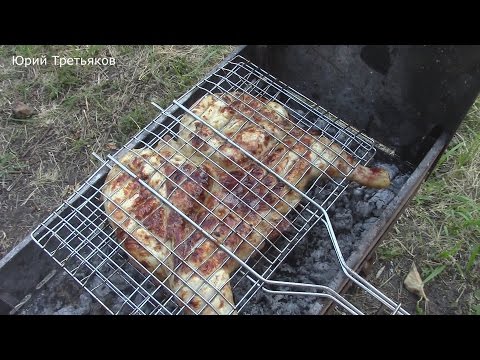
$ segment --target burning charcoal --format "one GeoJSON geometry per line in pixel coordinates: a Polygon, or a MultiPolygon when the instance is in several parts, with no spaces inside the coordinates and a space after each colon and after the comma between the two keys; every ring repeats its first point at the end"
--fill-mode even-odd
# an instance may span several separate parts
{"type": "Polygon", "coordinates": [[[285,309],[285,314],[290,315],[297,315],[301,314],[299,306],[295,303],[290,302],[286,304],[285,309]]]}
{"type": "Polygon", "coordinates": [[[367,218],[375,207],[375,205],[374,203],[366,202],[359,202],[355,205],[354,212],[361,218],[367,218]]]}
{"type": "Polygon", "coordinates": [[[351,248],[354,242],[354,239],[352,235],[348,233],[342,233],[344,234],[339,234],[337,237],[337,241],[339,242],[340,246],[350,247],[351,248]]]}
{"type": "Polygon", "coordinates": [[[101,304],[97,302],[93,302],[91,306],[90,305],[90,310],[89,314],[92,315],[105,315],[106,313],[106,311],[101,304]]]}
{"type": "Polygon", "coordinates": [[[80,295],[79,299],[81,304],[86,308],[90,308],[92,302],[92,298],[89,294],[85,293],[84,293],[80,295]]]}
{"type": "Polygon", "coordinates": [[[95,277],[92,281],[92,287],[95,288],[94,293],[95,295],[101,299],[109,294],[112,291],[104,284],[103,283],[101,279],[97,277],[95,277]]]}
{"type": "Polygon", "coordinates": [[[302,268],[301,266],[297,272],[298,275],[308,275],[309,271],[309,270],[306,266],[302,266],[302,268]]]}
{"type": "Polygon", "coordinates": [[[297,271],[298,270],[288,264],[284,264],[286,265],[282,267],[282,271],[288,274],[295,274],[297,271]]]}
{"type": "Polygon", "coordinates": [[[353,235],[354,233],[356,237],[359,238],[362,232],[363,232],[363,228],[362,223],[356,223],[353,227],[353,231],[352,229],[353,235]]]}
{"type": "Polygon", "coordinates": [[[274,305],[274,307],[276,303],[281,302],[284,298],[284,296],[282,295],[275,295],[272,300],[273,300],[272,302],[274,305]]]}
{"type": "Polygon", "coordinates": [[[394,179],[393,179],[391,187],[393,188],[391,189],[397,193],[399,193],[398,192],[408,179],[411,176],[407,174],[408,175],[402,175],[398,176],[394,179]]]}
{"type": "Polygon", "coordinates": [[[299,278],[299,282],[304,283],[311,283],[310,277],[311,273],[309,270],[307,273],[306,271],[306,275],[301,275],[299,278]]]}
{"type": "Polygon", "coordinates": [[[355,188],[352,193],[353,199],[356,201],[360,200],[363,196],[363,192],[362,188],[355,188]]]}
{"type": "Polygon", "coordinates": [[[308,283],[312,283],[316,284],[325,285],[328,278],[327,276],[326,278],[327,271],[317,272],[313,271],[309,276],[308,283]]]}
{"type": "Polygon", "coordinates": [[[315,302],[310,308],[307,314],[312,315],[316,315],[320,313],[322,306],[320,302],[315,302]]]}
{"type": "Polygon", "coordinates": [[[347,230],[351,230],[353,225],[353,219],[351,211],[347,209],[343,208],[337,208],[334,216],[333,217],[333,221],[335,224],[335,230],[338,231],[347,230]]]}
{"type": "Polygon", "coordinates": [[[373,215],[377,217],[380,217],[382,215],[383,211],[383,209],[379,209],[375,208],[372,212],[372,216],[373,215]]]}
{"type": "Polygon", "coordinates": [[[332,267],[324,273],[324,285],[328,285],[334,278],[339,270],[339,268],[335,267],[336,268],[332,267]]]}
{"type": "Polygon", "coordinates": [[[301,218],[299,218],[295,225],[299,228],[300,228],[305,225],[305,220],[301,218]]]}
{"type": "Polygon", "coordinates": [[[391,191],[387,189],[384,189],[377,191],[375,195],[370,199],[370,203],[374,203],[376,207],[376,209],[382,209],[386,207],[395,196],[395,194],[391,191]]]}
{"type": "Polygon", "coordinates": [[[327,264],[323,262],[319,262],[319,263],[314,264],[314,270],[317,272],[322,273],[326,271],[329,267],[328,264],[327,264]]]}
{"type": "Polygon", "coordinates": [[[335,137],[336,137],[337,133],[338,133],[338,129],[332,126],[328,126],[330,127],[327,127],[326,131],[330,136],[335,137]]]}
{"type": "Polygon", "coordinates": [[[245,313],[248,314],[263,315],[265,314],[264,309],[261,305],[253,305],[251,310],[245,313]]]}
{"type": "Polygon", "coordinates": [[[114,303],[114,304],[110,306],[110,308],[114,313],[118,313],[122,308],[125,308],[124,303],[120,300],[122,299],[118,299],[118,301],[114,303]]]}
{"type": "Polygon", "coordinates": [[[321,118],[318,118],[316,121],[316,126],[321,129],[325,129],[327,127],[328,123],[327,121],[321,118]]]}
{"type": "MultiPolygon", "coordinates": [[[[379,217],[371,216],[374,210],[382,212],[395,195],[390,189],[386,190],[369,189],[353,185],[348,188],[337,200],[329,210],[330,219],[336,232],[336,236],[344,258],[348,259],[355,247],[355,243],[359,240],[364,232],[370,230],[379,217]],[[377,209],[377,205],[381,207],[381,210],[377,209]]],[[[326,227],[320,222],[307,233],[305,240],[301,241],[285,260],[273,277],[277,280],[328,285],[341,270],[326,227]]],[[[244,308],[245,313],[252,314],[290,314],[298,312],[304,314],[319,314],[322,302],[317,297],[299,296],[273,296],[259,292],[254,297],[244,308]]],[[[333,184],[326,183],[312,190],[309,196],[313,197],[319,202],[323,201],[334,188],[333,184]]],[[[388,168],[390,173],[394,175],[396,167],[388,168]]],[[[403,176],[397,175],[395,180],[403,176]]],[[[313,212],[316,208],[309,207],[313,212]]],[[[293,287],[288,290],[295,290],[293,287]]],[[[409,178],[407,174],[405,180],[409,178]]]]}
{"type": "Polygon", "coordinates": [[[59,310],[61,308],[63,304],[63,302],[59,300],[57,300],[55,305],[54,310],[55,311],[59,310]]]}
{"type": "Polygon", "coordinates": [[[313,251],[312,254],[313,259],[318,259],[318,260],[324,257],[325,253],[325,250],[323,248],[319,248],[319,249],[313,251]]]}
{"type": "Polygon", "coordinates": [[[109,279],[113,285],[119,289],[119,290],[124,291],[130,286],[127,282],[119,273],[114,273],[109,279]]]}
{"type": "Polygon", "coordinates": [[[335,138],[337,142],[344,144],[348,142],[349,136],[343,131],[338,131],[336,134],[335,138]]]}
{"type": "Polygon", "coordinates": [[[362,225],[364,231],[370,229],[371,227],[378,219],[377,217],[373,217],[366,219],[362,225]]]}
{"type": "Polygon", "coordinates": [[[322,237],[323,235],[323,234],[318,227],[316,227],[310,230],[310,237],[313,239],[317,239],[322,237]]]}
{"type": "Polygon", "coordinates": [[[346,209],[341,209],[344,208],[348,208],[351,203],[351,201],[349,197],[344,193],[338,198],[338,199],[336,203],[336,208],[337,208],[336,212],[342,211],[346,209]]]}
{"type": "Polygon", "coordinates": [[[64,307],[54,313],[53,315],[73,315],[73,314],[75,311],[75,307],[71,305],[64,307]]]}
{"type": "Polygon", "coordinates": [[[54,315],[84,315],[89,313],[90,307],[91,306],[85,307],[78,307],[73,305],[69,305],[67,306],[62,308],[54,313],[54,315]]]}

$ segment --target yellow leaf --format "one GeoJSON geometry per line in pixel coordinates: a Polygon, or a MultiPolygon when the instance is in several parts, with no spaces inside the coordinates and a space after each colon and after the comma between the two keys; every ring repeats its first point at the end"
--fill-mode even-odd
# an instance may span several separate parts
{"type": "Polygon", "coordinates": [[[409,291],[415,294],[420,297],[420,300],[424,299],[428,301],[428,299],[424,291],[424,284],[414,262],[412,262],[412,264],[411,268],[404,281],[404,284],[408,291],[409,291]]]}

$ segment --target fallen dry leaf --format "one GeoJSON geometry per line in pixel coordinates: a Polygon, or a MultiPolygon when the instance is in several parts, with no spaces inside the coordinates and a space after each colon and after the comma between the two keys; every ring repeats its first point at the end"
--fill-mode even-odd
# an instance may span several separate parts
{"type": "Polygon", "coordinates": [[[106,148],[110,150],[117,150],[118,148],[116,144],[117,143],[112,142],[108,142],[106,145],[106,148]]]}
{"type": "Polygon", "coordinates": [[[381,275],[385,269],[385,266],[382,266],[378,271],[375,276],[376,279],[378,279],[381,275]]]}
{"type": "Polygon", "coordinates": [[[31,106],[26,104],[22,102],[15,102],[13,106],[13,112],[14,118],[21,119],[25,119],[29,118],[34,114],[34,110],[31,106]]]}
{"type": "Polygon", "coordinates": [[[424,299],[428,302],[428,299],[424,291],[424,284],[414,262],[412,262],[412,264],[411,268],[404,281],[404,284],[408,291],[412,292],[420,297],[420,300],[424,299]]]}

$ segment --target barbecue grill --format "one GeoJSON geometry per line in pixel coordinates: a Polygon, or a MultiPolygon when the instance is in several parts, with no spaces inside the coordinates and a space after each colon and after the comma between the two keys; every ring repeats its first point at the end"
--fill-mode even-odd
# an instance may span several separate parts
{"type": "MultiPolygon", "coordinates": [[[[273,302],[276,313],[325,313],[334,305],[350,314],[363,314],[362,310],[342,295],[348,286],[357,286],[368,294],[388,314],[407,314],[400,304],[389,298],[357,274],[359,269],[426,177],[445,148],[480,88],[480,72],[478,47],[249,46],[238,48],[181,97],[165,108],[152,103],[159,111],[158,115],[117,152],[104,158],[94,154],[100,164],[97,171],[19,245],[0,262],[4,293],[2,298],[8,313],[50,313],[53,307],[41,305],[46,302],[62,302],[56,313],[165,314],[182,314],[192,309],[187,301],[127,252],[116,236],[112,223],[119,226],[114,217],[105,211],[105,202],[114,200],[104,190],[107,175],[113,167],[118,167],[139,183],[160,201],[176,211],[181,217],[228,256],[239,265],[229,277],[235,300],[230,313],[250,314],[267,313],[273,302]],[[247,259],[241,259],[232,249],[217,241],[215,236],[176,207],[168,196],[162,194],[122,163],[121,159],[128,154],[138,155],[141,149],[147,149],[158,155],[160,146],[167,146],[170,139],[187,142],[186,136],[192,135],[181,121],[188,116],[208,127],[214,133],[265,170],[265,176],[273,176],[299,195],[300,200],[281,218],[290,225],[274,242],[268,234],[262,234],[262,249],[256,247],[247,259]],[[318,169],[323,175],[302,191],[208,123],[191,109],[208,96],[220,100],[228,92],[242,103],[241,93],[276,102],[288,112],[292,125],[302,133],[317,132],[329,140],[328,149],[339,158],[350,156],[356,165],[346,171],[336,167],[334,161],[327,163],[338,176],[331,176],[332,171],[318,169]],[[347,180],[357,166],[382,166],[389,171],[392,182],[390,189],[380,190],[366,189],[347,180]],[[426,79],[441,85],[437,92],[416,90],[416,82],[426,79]],[[55,290],[60,284],[70,290],[60,300],[55,290]],[[440,107],[431,106],[438,97],[442,100],[440,107]],[[378,51],[387,51],[388,57],[378,56],[378,51]],[[333,143],[341,147],[341,152],[335,150],[333,143]],[[464,59],[457,57],[457,52],[466,55],[464,59]],[[291,306],[300,300],[301,305],[291,306]]],[[[254,204],[262,201],[262,197],[252,191],[238,199],[255,212],[254,204]]],[[[186,286],[208,306],[214,300],[198,288],[192,288],[187,281],[186,286]]],[[[207,282],[211,280],[192,268],[192,273],[207,282]]],[[[250,124],[255,124],[251,114],[243,114],[250,124]]],[[[175,166],[187,179],[192,175],[175,166]]],[[[158,259],[159,266],[169,266],[164,259],[158,259]]],[[[211,155],[204,155],[203,162],[212,161],[211,155]]],[[[181,148],[175,148],[173,156],[181,154],[181,148]]],[[[175,274],[176,268],[169,268],[170,274],[175,274]]],[[[227,199],[217,199],[223,206],[227,199]]],[[[246,169],[243,181],[250,175],[246,169]]],[[[276,138],[281,144],[286,138],[276,138]]],[[[296,153],[301,160],[304,154],[296,153]]]]}

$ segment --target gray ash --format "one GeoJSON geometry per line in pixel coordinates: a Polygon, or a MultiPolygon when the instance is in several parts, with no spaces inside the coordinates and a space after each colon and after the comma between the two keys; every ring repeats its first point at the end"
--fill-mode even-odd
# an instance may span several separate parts
{"type": "MultiPolygon", "coordinates": [[[[59,270],[41,289],[36,290],[31,294],[31,298],[24,306],[19,309],[18,314],[24,315],[33,314],[66,315],[79,315],[90,314],[99,315],[108,314],[107,310],[98,302],[69,275],[63,271],[59,270]]],[[[108,283],[97,276],[92,276],[91,272],[85,286],[93,292],[113,313],[124,314],[132,314],[133,308],[127,303],[127,299],[118,296],[109,285],[129,296],[129,300],[145,314],[153,313],[157,306],[146,300],[146,291],[139,291],[125,280],[126,276],[136,280],[138,284],[142,283],[144,276],[123,261],[123,276],[112,269],[103,269],[102,274],[108,278],[108,283]]],[[[152,293],[156,290],[152,284],[144,283],[143,287],[152,293]]],[[[74,275],[79,279],[85,278],[86,272],[80,271],[74,275]]]]}
{"type": "Polygon", "coordinates": [[[18,314],[24,315],[33,314],[62,315],[104,314],[106,313],[103,307],[97,302],[83,289],[77,284],[73,278],[64,271],[58,270],[54,276],[41,288],[32,293],[31,300],[27,302],[24,306],[19,309],[18,314]]]}
{"type": "MultiPolygon", "coordinates": [[[[409,175],[394,164],[374,161],[369,166],[376,166],[386,169],[390,174],[392,182],[390,188],[378,190],[362,187],[355,183],[351,183],[328,211],[336,236],[344,258],[348,259],[356,247],[356,243],[361,239],[363,234],[377,221],[384,210],[397,194],[409,175]]],[[[270,279],[274,280],[307,283],[328,286],[341,269],[327,230],[324,224],[320,222],[311,229],[277,269],[270,279]]],[[[322,300],[314,296],[271,295],[258,291],[242,309],[242,314],[283,314],[287,315],[302,314],[318,314],[321,308],[322,300]]],[[[240,288],[249,286],[248,281],[238,284],[238,292],[243,293],[240,288]]],[[[308,194],[313,197],[318,194],[308,194]]]]}

